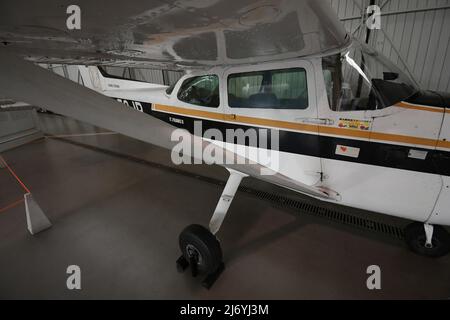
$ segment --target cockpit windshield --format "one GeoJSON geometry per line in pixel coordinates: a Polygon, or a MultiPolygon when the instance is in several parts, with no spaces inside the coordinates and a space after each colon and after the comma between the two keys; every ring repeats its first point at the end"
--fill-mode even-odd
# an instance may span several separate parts
{"type": "Polygon", "coordinates": [[[410,97],[419,91],[417,85],[410,75],[407,74],[407,68],[395,65],[386,58],[366,45],[356,41],[354,41],[352,45],[346,50],[339,54],[322,58],[323,70],[328,99],[331,108],[335,111],[352,111],[381,109],[393,105],[410,97]]]}

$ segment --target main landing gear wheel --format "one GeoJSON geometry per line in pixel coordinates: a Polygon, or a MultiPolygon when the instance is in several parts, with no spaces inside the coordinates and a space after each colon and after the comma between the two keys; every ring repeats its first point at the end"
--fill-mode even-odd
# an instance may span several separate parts
{"type": "Polygon", "coordinates": [[[182,231],[179,237],[179,243],[182,255],[177,261],[177,268],[179,272],[183,272],[189,267],[191,268],[192,276],[196,278],[199,274],[207,276],[202,283],[205,288],[210,289],[223,271],[224,267],[222,250],[219,242],[215,236],[207,229],[199,225],[191,225],[182,231]]]}
{"type": "Polygon", "coordinates": [[[222,250],[219,242],[215,236],[210,231],[204,227],[199,225],[191,225],[182,231],[179,237],[179,243],[182,254],[185,259],[190,262],[195,262],[194,267],[199,274],[209,274],[217,270],[223,259],[222,250]]]}
{"type": "Polygon", "coordinates": [[[209,229],[199,225],[192,225],[183,230],[179,237],[179,243],[182,255],[176,262],[177,268],[179,272],[185,272],[190,266],[193,278],[200,274],[207,275],[202,284],[205,288],[210,289],[224,270],[223,256],[221,246],[215,235],[219,230],[229,209],[233,199],[243,178],[247,177],[247,175],[231,169],[227,169],[230,173],[230,175],[209,224],[209,229]]]}
{"type": "Polygon", "coordinates": [[[429,257],[433,258],[437,258],[442,257],[450,253],[450,235],[443,227],[439,226],[433,226],[431,242],[427,244],[427,235],[423,223],[417,223],[413,223],[407,226],[405,230],[405,239],[408,245],[412,251],[420,255],[429,257]]]}

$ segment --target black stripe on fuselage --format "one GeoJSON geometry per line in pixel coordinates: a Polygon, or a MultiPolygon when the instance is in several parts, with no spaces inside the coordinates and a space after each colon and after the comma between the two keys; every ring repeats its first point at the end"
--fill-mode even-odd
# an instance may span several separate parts
{"type": "MultiPolygon", "coordinates": [[[[348,162],[364,164],[433,174],[438,174],[446,176],[450,176],[450,152],[435,150],[416,148],[398,145],[334,137],[323,136],[319,135],[294,132],[282,130],[279,130],[279,151],[294,154],[348,162]],[[340,145],[357,148],[361,150],[358,158],[352,158],[336,154],[336,147],[340,145]],[[409,157],[410,149],[424,151],[428,152],[425,160],[414,159],[409,157]]],[[[236,130],[241,129],[245,131],[249,129],[254,129],[258,133],[261,128],[242,124],[234,124],[211,120],[198,119],[176,114],[154,111],[151,104],[141,102],[143,108],[143,112],[170,124],[175,127],[185,129],[194,135],[194,121],[201,121],[202,126],[202,136],[208,129],[216,129],[220,131],[223,137],[226,137],[226,129],[236,130]]],[[[267,134],[269,150],[271,143],[270,138],[272,129],[267,129],[267,134]]],[[[244,143],[248,146],[248,140],[244,143]]]]}

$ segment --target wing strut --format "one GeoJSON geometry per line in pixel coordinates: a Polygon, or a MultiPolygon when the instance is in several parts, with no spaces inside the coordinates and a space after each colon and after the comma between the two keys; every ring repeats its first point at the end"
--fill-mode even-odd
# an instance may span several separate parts
{"type": "MultiPolygon", "coordinates": [[[[22,101],[57,113],[149,143],[172,151],[179,142],[171,139],[173,133],[177,128],[158,119],[141,113],[125,106],[112,99],[69,80],[59,76],[20,58],[4,48],[0,50],[0,93],[9,98],[18,101],[22,101]]],[[[285,187],[317,198],[337,200],[327,192],[291,179],[276,172],[271,175],[261,173],[270,170],[259,164],[246,164],[244,165],[227,165],[227,168],[235,170],[273,184],[285,187]]],[[[191,136],[192,148],[183,151],[185,155],[193,158],[195,154],[194,150],[203,150],[211,143],[191,136]]],[[[249,163],[225,148],[223,153],[227,160],[235,158],[237,163],[249,163]]]]}

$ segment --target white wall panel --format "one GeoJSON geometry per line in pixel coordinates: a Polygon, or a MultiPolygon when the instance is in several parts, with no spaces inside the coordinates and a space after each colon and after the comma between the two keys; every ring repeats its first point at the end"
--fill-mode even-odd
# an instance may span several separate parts
{"type": "MultiPolygon", "coordinates": [[[[376,5],[382,6],[382,30],[372,31],[369,43],[395,63],[403,61],[421,86],[426,89],[450,92],[450,0],[375,0],[376,5]]],[[[328,0],[343,22],[347,30],[352,34],[361,23],[361,12],[366,9],[370,2],[369,0],[328,0]]],[[[365,39],[366,29],[365,24],[363,29],[356,32],[355,36],[365,39]]]]}

